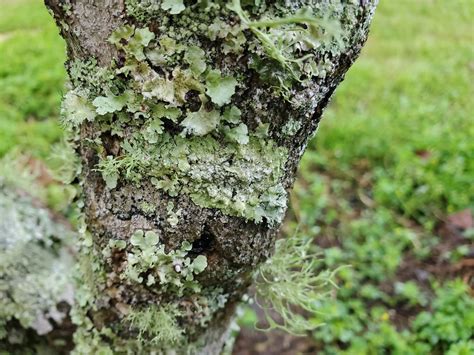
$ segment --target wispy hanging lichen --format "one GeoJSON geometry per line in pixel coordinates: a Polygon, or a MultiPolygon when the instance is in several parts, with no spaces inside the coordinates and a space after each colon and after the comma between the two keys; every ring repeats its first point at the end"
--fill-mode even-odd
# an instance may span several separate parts
{"type": "Polygon", "coordinates": [[[321,325],[313,322],[303,316],[306,314],[314,314],[319,312],[319,301],[327,298],[336,286],[332,280],[336,271],[320,271],[320,262],[317,254],[311,251],[313,247],[311,239],[297,234],[277,241],[275,255],[260,267],[256,274],[256,298],[264,312],[267,325],[266,330],[278,328],[296,335],[304,335],[306,331],[312,330],[321,325]]]}
{"type": "Polygon", "coordinates": [[[149,347],[154,347],[157,349],[164,349],[175,348],[184,342],[184,330],[177,322],[176,318],[180,313],[176,306],[167,305],[163,306],[150,305],[139,310],[131,310],[124,321],[129,324],[130,330],[137,333],[137,339],[139,343],[145,344],[149,347]]]}

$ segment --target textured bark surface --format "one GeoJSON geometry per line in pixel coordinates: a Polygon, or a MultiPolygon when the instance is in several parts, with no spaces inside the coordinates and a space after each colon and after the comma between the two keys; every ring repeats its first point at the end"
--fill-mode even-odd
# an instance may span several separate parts
{"type": "MultiPolygon", "coordinates": [[[[122,138],[103,130],[94,121],[81,123],[77,150],[81,157],[82,167],[81,177],[87,228],[92,236],[92,252],[104,270],[104,278],[93,282],[99,293],[85,314],[99,332],[106,326],[122,339],[135,338],[137,334],[121,326],[125,314],[124,307],[146,307],[164,302],[178,303],[181,309],[188,307],[189,313],[179,317],[179,323],[187,332],[188,340],[207,345],[201,353],[216,354],[220,352],[226,339],[227,330],[236,306],[252,281],[253,272],[258,264],[270,256],[280,225],[266,220],[256,221],[227,213],[221,209],[200,206],[184,193],[171,196],[166,192],[158,189],[146,178],[139,184],[120,179],[115,188],[109,189],[97,167],[102,155],[120,156],[122,138]],[[207,259],[207,269],[195,277],[205,290],[216,290],[213,295],[226,295],[226,304],[214,312],[204,327],[193,322],[198,310],[194,309],[194,294],[178,295],[172,291],[160,290],[160,285],[149,286],[142,283],[126,283],[120,276],[125,266],[126,250],[115,250],[109,257],[101,256],[111,240],[128,241],[136,230],[155,231],[169,250],[176,250],[185,240],[193,245],[189,256],[204,255],[207,259]],[[179,223],[169,223],[169,202],[181,213],[179,223]],[[141,207],[145,203],[157,207],[152,211],[146,211],[141,207]],[[90,143],[100,138],[101,149],[90,143]]],[[[288,100],[275,94],[274,89],[250,66],[251,60],[245,49],[243,54],[223,53],[217,49],[222,43],[222,39],[202,40],[202,47],[207,49],[215,67],[228,74],[238,73],[241,80],[231,102],[242,110],[242,121],[252,132],[263,122],[270,123],[269,138],[288,151],[287,159],[279,181],[286,191],[292,187],[298,163],[310,138],[315,133],[324,108],[346,72],[357,57],[367,37],[368,28],[377,1],[352,1],[348,7],[347,14],[341,9],[341,21],[346,32],[345,45],[339,50],[316,53],[314,63],[327,63],[324,75],[316,75],[305,87],[295,84],[291,91],[292,99],[288,100]],[[286,133],[290,119],[299,123],[290,135],[286,133]]],[[[129,15],[122,0],[79,0],[71,1],[45,0],[46,4],[52,11],[67,45],[69,61],[96,59],[99,66],[108,66],[112,60],[119,62],[124,59],[122,52],[107,41],[114,30],[127,23],[143,26],[143,21],[156,36],[160,34],[161,17],[139,20],[129,15]]],[[[238,23],[238,18],[233,14],[227,22],[238,23]]],[[[295,8],[305,2],[294,1],[295,8]]],[[[189,101],[185,105],[191,105],[192,98],[188,95],[189,101]]],[[[274,2],[268,2],[271,9],[274,2]]]]}

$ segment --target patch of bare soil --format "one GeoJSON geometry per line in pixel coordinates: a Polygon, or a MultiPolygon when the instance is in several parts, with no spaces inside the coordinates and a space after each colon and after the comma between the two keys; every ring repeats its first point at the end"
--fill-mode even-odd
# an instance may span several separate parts
{"type": "Polygon", "coordinates": [[[278,330],[273,331],[263,332],[250,329],[244,328],[237,337],[232,355],[278,355],[315,354],[316,352],[316,344],[308,337],[297,337],[278,330]]]}

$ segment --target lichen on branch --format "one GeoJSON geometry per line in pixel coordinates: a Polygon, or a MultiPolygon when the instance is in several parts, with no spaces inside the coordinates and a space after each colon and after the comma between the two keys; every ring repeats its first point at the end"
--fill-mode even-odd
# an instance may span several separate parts
{"type": "MultiPolygon", "coordinates": [[[[189,349],[211,354],[220,352],[235,307],[251,282],[257,265],[269,256],[286,209],[288,197],[298,162],[332,93],[363,45],[375,3],[351,0],[237,1],[126,0],[122,2],[107,1],[101,6],[86,2],[66,1],[61,4],[48,0],[68,45],[70,57],[67,65],[71,86],[63,101],[62,122],[69,131],[74,149],[81,156],[82,170],[77,168],[84,193],[85,223],[81,233],[79,284],[74,320],[80,326],[75,336],[78,353],[130,351],[138,352],[189,349]],[[170,327],[161,333],[156,324],[168,318],[170,327]]],[[[299,291],[297,303],[307,307],[304,291],[316,292],[318,280],[303,272],[306,278],[299,291]]],[[[277,306],[278,280],[267,276],[269,295],[277,306]]],[[[268,275],[266,265],[260,275],[268,275]]]]}

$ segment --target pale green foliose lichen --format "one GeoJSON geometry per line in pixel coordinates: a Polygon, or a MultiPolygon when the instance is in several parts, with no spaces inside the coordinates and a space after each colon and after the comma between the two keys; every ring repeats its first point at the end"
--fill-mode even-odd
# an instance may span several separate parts
{"type": "MultiPolygon", "coordinates": [[[[113,89],[121,85],[106,80],[101,69],[94,70],[92,77],[97,78],[97,82],[106,84],[105,95],[95,96],[96,84],[92,89],[94,98],[91,103],[83,100],[82,90],[87,90],[88,86],[81,85],[67,94],[63,106],[65,117],[72,126],[95,118],[89,115],[91,107],[95,107],[96,121],[119,136],[128,136],[121,144],[123,154],[119,157],[105,156],[98,166],[109,189],[115,188],[124,171],[125,178],[138,183],[144,178],[149,178],[157,188],[165,190],[172,196],[182,192],[190,195],[194,202],[204,207],[219,208],[230,214],[261,222],[264,216],[269,223],[280,222],[285,210],[286,193],[279,181],[287,154],[285,149],[277,147],[270,141],[266,142],[250,138],[247,126],[239,120],[240,110],[232,105],[225,107],[222,114],[217,108],[229,103],[237,82],[234,78],[222,75],[220,71],[215,69],[206,70],[206,63],[195,54],[201,53],[198,48],[193,47],[183,56],[190,65],[191,70],[175,68],[172,72],[174,80],[159,76],[146,64],[138,62],[143,49],[154,38],[147,32],[127,25],[117,30],[109,40],[130,55],[127,69],[137,79],[131,84],[140,83],[140,94],[132,87],[117,95],[113,89]],[[166,133],[164,126],[166,122],[177,123],[183,112],[180,107],[189,89],[201,93],[201,100],[205,101],[204,91],[208,94],[211,101],[217,105],[211,112],[201,107],[197,112],[188,112],[179,124],[183,128],[180,138],[166,133]],[[220,144],[218,137],[213,137],[210,133],[223,136],[230,144],[220,144]],[[116,114],[118,119],[111,125],[109,114],[116,114]],[[134,114],[135,119],[129,117],[124,111],[134,114]]],[[[83,76],[81,64],[74,63],[74,73],[81,73],[77,80],[78,84],[83,76]]]]}
{"type": "MultiPolygon", "coordinates": [[[[134,22],[117,28],[107,40],[120,52],[120,59],[103,68],[97,66],[95,60],[70,62],[69,69],[74,89],[67,93],[63,105],[63,120],[66,126],[75,127],[85,123],[93,123],[98,133],[94,140],[100,159],[98,167],[109,189],[115,189],[122,179],[139,184],[145,179],[171,195],[186,194],[199,206],[219,209],[226,214],[243,217],[258,223],[265,221],[272,225],[281,222],[285,211],[287,195],[282,183],[284,166],[288,158],[287,150],[279,146],[267,136],[272,117],[255,117],[258,126],[251,129],[241,117],[241,110],[235,102],[235,93],[245,86],[249,68],[257,73],[262,81],[274,88],[276,96],[282,96],[296,107],[305,106],[304,97],[298,97],[298,90],[311,87],[315,78],[323,79],[334,66],[333,61],[346,47],[360,7],[357,2],[301,0],[290,4],[280,1],[269,3],[262,1],[201,1],[191,4],[178,0],[126,0],[126,11],[134,22]],[[106,132],[120,141],[120,150],[112,155],[104,152],[100,132],[106,132]],[[243,59],[244,47],[248,53],[247,69],[233,65],[243,59]],[[234,64],[215,62],[222,57],[219,53],[225,53],[234,64]]],[[[301,127],[301,121],[291,118],[283,128],[282,135],[293,136],[301,127]]]]}
{"type": "Polygon", "coordinates": [[[200,206],[220,209],[228,214],[243,217],[260,223],[264,218],[270,223],[279,223],[283,217],[286,207],[286,191],[279,181],[283,171],[287,151],[271,142],[252,137],[247,144],[230,144],[223,145],[211,137],[200,138],[196,137],[189,138],[173,137],[165,132],[156,144],[148,144],[139,138],[130,142],[124,141],[124,155],[117,158],[108,157],[100,162],[98,168],[103,174],[105,181],[113,180],[114,187],[119,176],[123,176],[127,180],[138,183],[145,177],[149,177],[156,188],[164,190],[172,196],[184,193],[190,196],[193,201],[200,206]]]}
{"type": "Polygon", "coordinates": [[[140,207],[141,211],[145,213],[147,215],[154,213],[156,210],[156,206],[150,202],[144,201],[140,203],[140,207]]]}
{"type": "MultiPolygon", "coordinates": [[[[160,243],[158,235],[152,231],[147,231],[137,230],[130,238],[131,249],[127,254],[126,266],[121,276],[133,282],[144,283],[148,286],[159,284],[162,291],[171,290],[178,295],[182,295],[186,291],[190,291],[195,293],[199,293],[201,289],[199,283],[195,280],[195,276],[204,271],[207,266],[207,258],[203,255],[199,255],[192,260],[188,254],[192,247],[190,243],[184,242],[179,249],[166,252],[164,244],[160,243]],[[145,280],[143,274],[147,274],[145,280]]],[[[117,245],[118,241],[115,241],[114,248],[123,248],[123,244],[117,245]]]]}
{"type": "Polygon", "coordinates": [[[173,227],[177,226],[179,224],[179,220],[182,214],[182,210],[181,208],[177,209],[179,210],[173,211],[174,207],[174,203],[172,202],[170,202],[167,207],[167,222],[173,227]]]}

